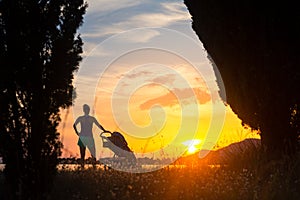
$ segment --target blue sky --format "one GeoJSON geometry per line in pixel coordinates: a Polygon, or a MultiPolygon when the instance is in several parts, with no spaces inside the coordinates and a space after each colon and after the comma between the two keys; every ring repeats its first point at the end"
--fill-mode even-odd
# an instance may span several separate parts
{"type": "MultiPolygon", "coordinates": [[[[135,28],[150,27],[161,27],[168,28],[179,31],[193,38],[197,41],[197,37],[191,27],[191,19],[186,7],[182,1],[176,0],[171,1],[161,0],[88,0],[88,6],[86,15],[85,13],[84,23],[78,32],[80,32],[85,43],[84,48],[85,52],[87,53],[100,43],[112,35],[135,28]]],[[[136,40],[141,40],[141,37],[136,40]]]]}

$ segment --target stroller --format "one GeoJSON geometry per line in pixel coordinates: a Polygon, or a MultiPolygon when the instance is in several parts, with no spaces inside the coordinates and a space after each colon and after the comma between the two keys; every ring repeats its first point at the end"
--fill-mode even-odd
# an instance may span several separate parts
{"type": "Polygon", "coordinates": [[[136,158],[133,152],[129,147],[127,142],[122,134],[118,132],[114,132],[106,131],[100,134],[101,139],[102,137],[103,147],[105,148],[109,148],[113,153],[114,151],[114,157],[113,155],[114,160],[118,162],[120,164],[125,164],[136,165],[136,158]]]}

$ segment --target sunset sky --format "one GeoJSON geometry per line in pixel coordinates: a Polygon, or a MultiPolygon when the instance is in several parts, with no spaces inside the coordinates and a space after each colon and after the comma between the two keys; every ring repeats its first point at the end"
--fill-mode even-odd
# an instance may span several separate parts
{"type": "MultiPolygon", "coordinates": [[[[77,144],[78,137],[72,128],[75,118],[82,115],[82,106],[85,102],[91,106],[91,112],[106,129],[123,133],[130,146],[137,155],[157,158],[164,157],[177,157],[186,152],[192,153],[200,149],[209,149],[217,145],[224,146],[248,137],[259,137],[241,126],[241,122],[228,106],[224,106],[218,94],[218,90],[226,91],[221,84],[217,84],[212,64],[207,57],[206,52],[191,27],[191,17],[182,1],[142,0],[88,0],[88,6],[83,25],[79,30],[84,43],[83,59],[75,76],[74,85],[76,89],[76,96],[73,107],[62,112],[62,122],[59,128],[64,146],[63,157],[79,156],[79,150],[77,144]]],[[[97,157],[111,156],[113,152],[102,147],[102,142],[99,136],[100,131],[95,127],[94,132],[97,153],[97,157]]]]}

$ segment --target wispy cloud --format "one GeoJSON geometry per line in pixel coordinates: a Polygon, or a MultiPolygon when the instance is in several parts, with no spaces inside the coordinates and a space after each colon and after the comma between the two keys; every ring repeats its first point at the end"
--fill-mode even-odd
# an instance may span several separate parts
{"type": "Polygon", "coordinates": [[[110,56],[112,54],[106,49],[105,49],[101,46],[97,46],[97,44],[90,42],[85,42],[85,46],[84,44],[83,49],[84,50],[82,55],[84,58],[88,56],[95,56],[93,57],[100,56],[102,57],[106,56],[110,56]]]}
{"type": "Polygon", "coordinates": [[[123,22],[118,25],[123,26],[127,25],[125,26],[148,27],[165,27],[173,24],[173,23],[189,19],[189,15],[185,13],[145,13],[147,14],[142,14],[131,17],[127,22],[123,22]]]}
{"type": "Polygon", "coordinates": [[[154,83],[158,83],[164,85],[173,85],[174,81],[176,81],[176,74],[173,74],[169,73],[162,76],[156,77],[151,81],[154,83]]]}
{"type": "Polygon", "coordinates": [[[98,16],[101,15],[114,12],[118,10],[135,6],[140,4],[143,3],[143,0],[138,0],[140,1],[134,0],[92,0],[87,0],[88,4],[88,7],[87,12],[88,10],[87,16],[92,15],[96,13],[98,16]]]}
{"type": "MultiPolygon", "coordinates": [[[[102,40],[105,37],[131,29],[145,27],[165,27],[173,25],[175,23],[190,20],[191,16],[182,2],[171,2],[150,1],[144,0],[140,1],[132,0],[110,0],[92,1],[88,1],[89,5],[82,29],[83,30],[82,37],[86,40],[93,40],[98,39],[102,40]]],[[[137,38],[136,42],[144,41],[144,38],[137,38]]]]}
{"type": "Polygon", "coordinates": [[[171,11],[178,13],[181,13],[185,15],[185,14],[190,12],[186,12],[187,10],[186,6],[181,2],[165,2],[160,4],[162,5],[162,6],[168,10],[171,11]]]}
{"type": "Polygon", "coordinates": [[[165,27],[181,21],[186,21],[191,19],[189,12],[187,12],[185,7],[184,7],[183,3],[175,2],[164,2],[166,3],[161,3],[159,8],[161,8],[154,12],[148,12],[137,14],[129,18],[125,21],[119,23],[117,26],[121,26],[134,27],[165,27]]]}
{"type": "Polygon", "coordinates": [[[128,34],[130,35],[126,34],[122,35],[125,37],[119,37],[119,39],[124,40],[121,42],[128,42],[133,43],[131,42],[138,43],[144,43],[148,42],[153,38],[161,34],[160,33],[160,32],[153,30],[137,29],[134,33],[128,34]]]}
{"type": "Polygon", "coordinates": [[[140,105],[140,109],[145,110],[149,109],[153,106],[158,104],[159,105],[167,107],[171,107],[180,103],[184,103],[189,104],[191,99],[194,97],[195,98],[202,104],[209,102],[211,98],[209,94],[205,91],[204,91],[199,88],[187,88],[181,89],[175,88],[171,91],[167,92],[167,93],[152,99],[146,101],[140,105]]]}
{"type": "Polygon", "coordinates": [[[152,72],[148,71],[139,71],[129,74],[125,74],[127,75],[123,74],[119,75],[121,76],[117,76],[117,78],[122,78],[126,76],[126,78],[133,79],[141,77],[152,76],[153,74],[152,72]]]}
{"type": "Polygon", "coordinates": [[[123,32],[124,31],[126,31],[120,27],[118,27],[111,25],[104,25],[100,27],[98,27],[93,29],[88,31],[89,32],[84,32],[82,35],[83,38],[95,39],[103,37],[109,35],[111,35],[123,32]]]}

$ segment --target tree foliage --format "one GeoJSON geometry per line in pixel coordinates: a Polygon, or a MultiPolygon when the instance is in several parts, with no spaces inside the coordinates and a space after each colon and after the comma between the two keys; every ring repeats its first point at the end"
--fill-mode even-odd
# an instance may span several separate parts
{"type": "Polygon", "coordinates": [[[294,152],[297,145],[297,138],[299,138],[300,86],[300,58],[299,54],[300,38],[300,19],[299,10],[296,1],[289,0],[282,2],[267,2],[256,0],[248,0],[244,1],[236,0],[219,1],[215,0],[206,1],[200,0],[184,0],[192,17],[192,26],[207,51],[220,71],[225,86],[227,99],[226,101],[238,115],[242,122],[261,132],[262,141],[268,152],[276,156],[276,153],[289,153],[294,152]]]}
{"type": "Polygon", "coordinates": [[[88,5],[81,0],[0,0],[0,114],[0,149],[6,164],[5,171],[8,198],[41,199],[50,187],[51,183],[61,151],[62,144],[60,143],[57,128],[60,121],[59,109],[69,107],[72,103],[72,95],[73,87],[72,82],[73,74],[78,68],[81,57],[83,43],[77,30],[83,22],[83,16],[88,5]]]}

